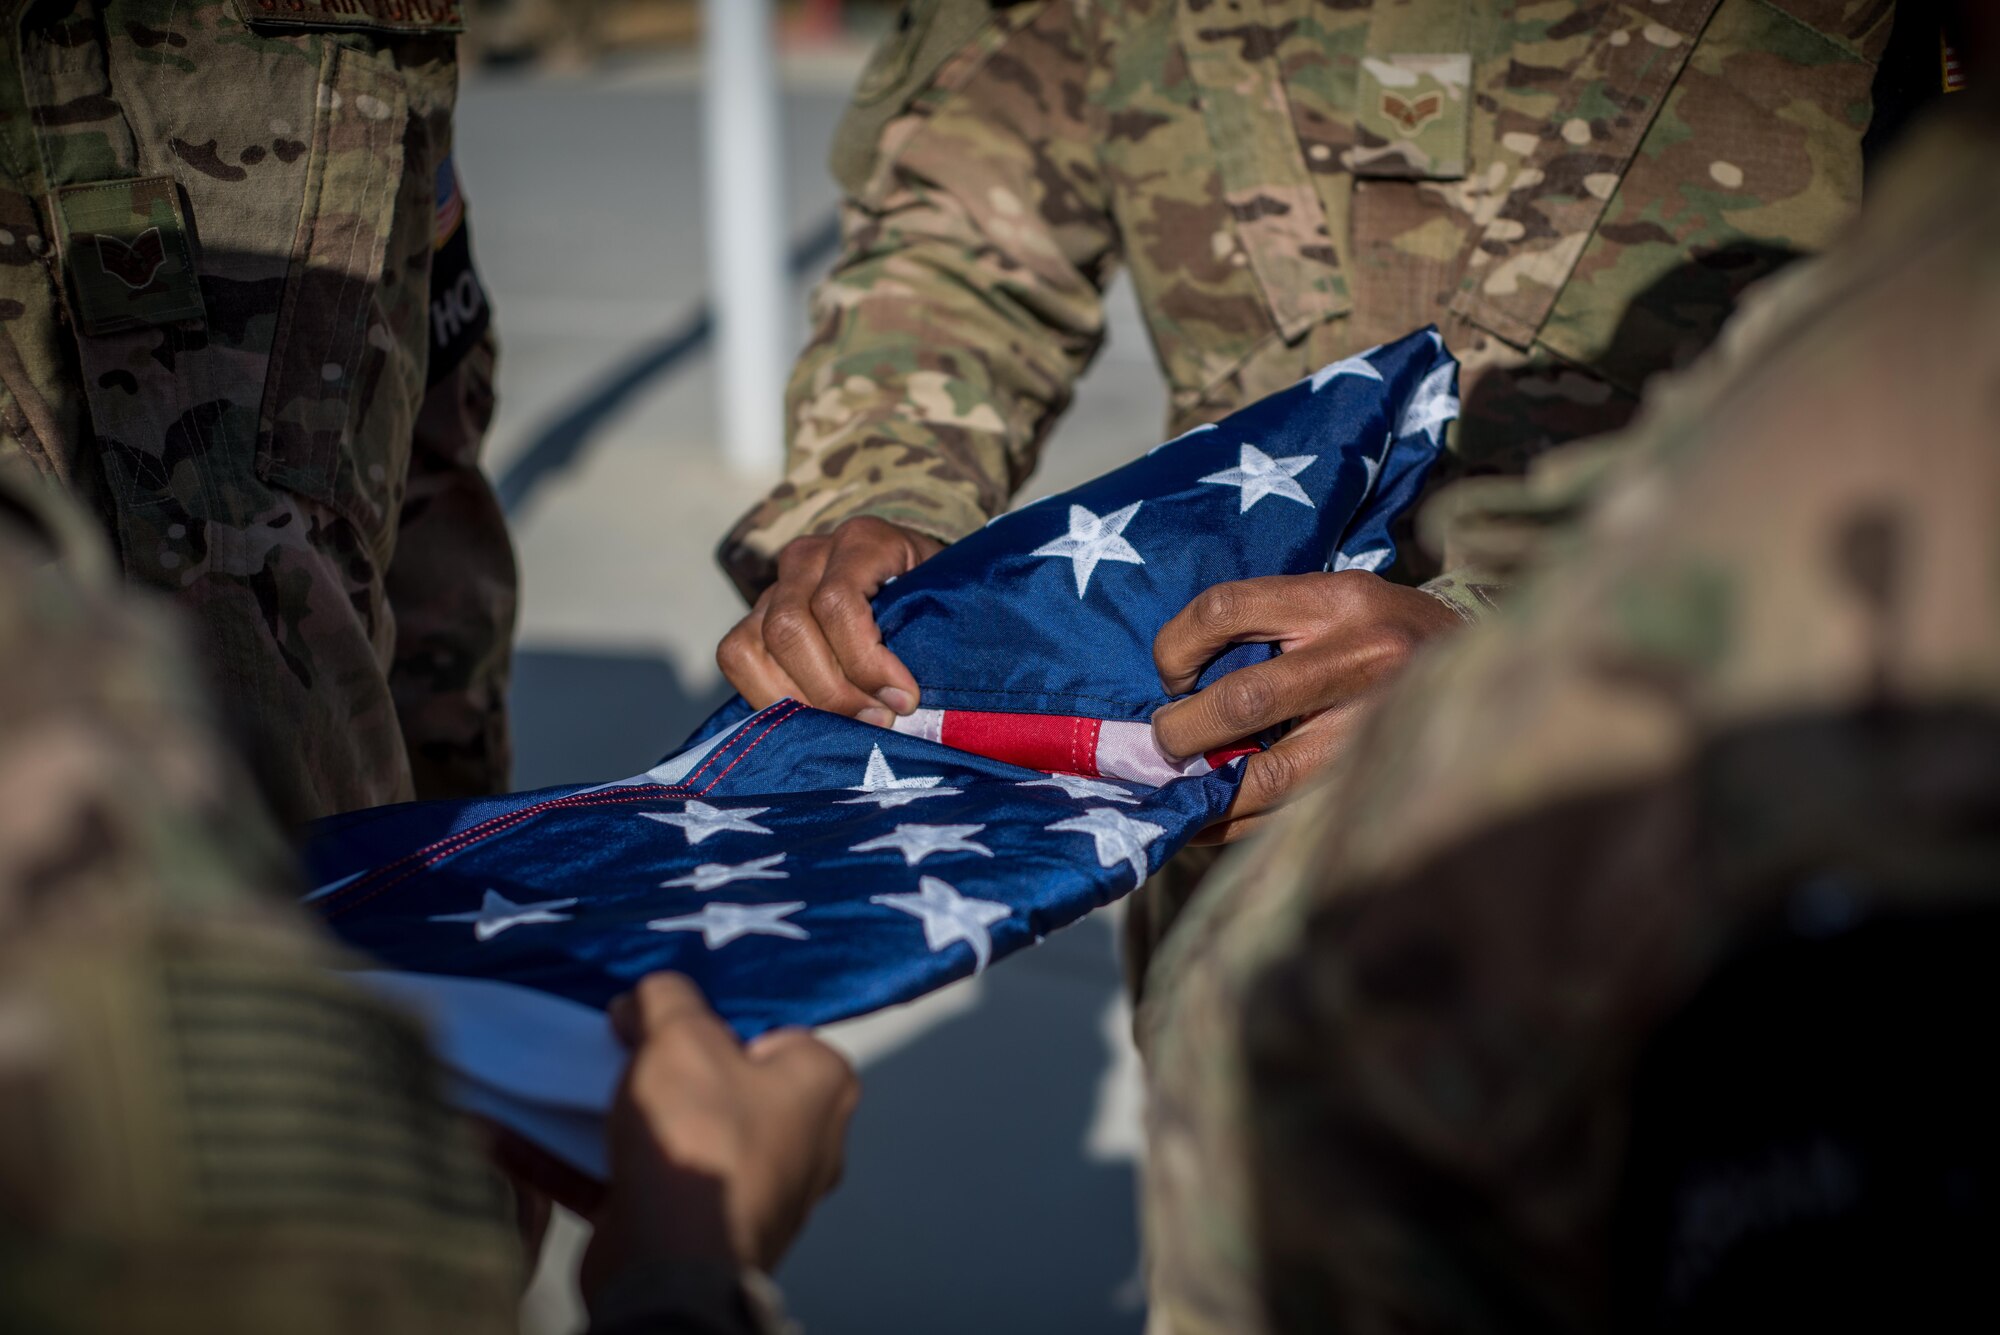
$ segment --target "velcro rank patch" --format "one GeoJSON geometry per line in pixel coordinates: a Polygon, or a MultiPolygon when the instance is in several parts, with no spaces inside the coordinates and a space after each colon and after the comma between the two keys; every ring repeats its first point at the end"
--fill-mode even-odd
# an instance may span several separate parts
{"type": "Polygon", "coordinates": [[[240,19],[248,25],[266,28],[353,29],[416,33],[454,33],[464,30],[463,15],[458,0],[230,0],[240,19]]]}
{"type": "Polygon", "coordinates": [[[1358,145],[1349,152],[1347,165],[1359,176],[1444,180],[1460,179],[1465,175],[1469,148],[1471,60],[1469,53],[1412,55],[1400,54],[1365,57],[1358,83],[1356,113],[1360,133],[1358,145]]]}
{"type": "Polygon", "coordinates": [[[203,319],[204,312],[176,184],[170,176],[66,186],[57,193],[64,262],[83,333],[95,336],[127,329],[203,319]]]}

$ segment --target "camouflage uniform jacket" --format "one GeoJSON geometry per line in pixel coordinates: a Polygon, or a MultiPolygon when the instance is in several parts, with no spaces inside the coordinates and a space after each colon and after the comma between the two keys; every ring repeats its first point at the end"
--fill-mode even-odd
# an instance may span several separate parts
{"type": "Polygon", "coordinates": [[[226,720],[276,809],[290,821],[411,796],[489,790],[506,782],[504,678],[515,597],[511,548],[476,455],[491,408],[491,356],[450,163],[457,18],[451,0],[6,0],[0,90],[0,456],[23,458],[100,518],[129,580],[168,592],[183,607],[226,720]]]}
{"type": "Polygon", "coordinates": [[[1789,255],[1820,249],[1857,205],[1873,68],[1894,11],[1888,0],[1342,0],[1262,0],[1222,6],[1197,0],[917,0],[867,72],[834,153],[847,196],[844,251],[814,300],[815,332],[790,381],[790,464],[784,481],[723,543],[722,561],[746,594],[772,579],[774,554],[789,540],[868,513],[951,541],[1005,508],[1103,337],[1102,290],[1120,265],[1129,270],[1169,389],[1169,433],[1215,418],[1328,362],[1434,321],[1467,367],[1458,456],[1480,470],[1510,466],[1537,447],[1622,425],[1646,377],[1703,349],[1743,287],[1789,255]]]}
{"type": "MultiPolygon", "coordinates": [[[[2000,104],[1913,143],[1845,245],[1754,298],[1702,368],[1663,386],[1627,437],[1534,479],[1494,512],[1539,517],[1543,556],[1501,613],[1411,666],[1320,792],[1223,865],[1162,946],[1138,1025],[1149,1060],[1148,1236],[1157,1329],[1175,1335],[1285,1331],[1601,1330],[1639,1327],[1614,1313],[1613,1213],[1633,1125],[1634,1066],[1651,1035],[1735,949],[1775,924],[1850,923],[1925,906],[1990,904],[2000,873],[2000,457],[1993,418],[2000,363],[2000,104]]],[[[1518,533],[1497,533],[1488,550],[1520,552],[1518,533]]]]}

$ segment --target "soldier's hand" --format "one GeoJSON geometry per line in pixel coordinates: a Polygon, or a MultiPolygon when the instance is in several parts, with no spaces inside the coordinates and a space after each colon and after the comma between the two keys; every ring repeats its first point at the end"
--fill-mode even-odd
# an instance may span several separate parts
{"type": "Polygon", "coordinates": [[[920,688],[908,670],[884,645],[869,602],[888,580],[905,573],[942,548],[936,540],[872,517],[858,516],[842,523],[829,536],[797,538],[778,554],[779,579],[719,644],[716,661],[726,678],[752,705],[760,708],[788,696],[819,708],[885,726],[917,709],[920,688]]]}
{"type": "Polygon", "coordinates": [[[632,1267],[674,1258],[701,1258],[771,1270],[792,1242],[814,1205],[835,1186],[841,1174],[847,1125],[858,1098],[858,1082],[843,1056],[802,1030],[774,1031],[744,1046],[712,1011],[695,985],[676,974],[654,974],[612,1008],[613,1023],[635,1054],[612,1107],[607,1130],[610,1174],[581,1273],[586,1294],[632,1267]]]}
{"type": "Polygon", "coordinates": [[[1196,694],[1160,709],[1153,718],[1155,741],[1170,755],[1185,757],[1215,751],[1289,720],[1297,725],[1275,745],[1249,758],[1241,787],[1225,819],[1196,838],[1196,843],[1227,843],[1243,836],[1292,796],[1336,755],[1362,719],[1373,691],[1394,676],[1422,643],[1461,624],[1457,612],[1429,594],[1359,571],[1255,579],[1218,585],[1206,591],[1165,626],[1156,639],[1154,653],[1161,680],[1170,694],[1191,691],[1204,668],[1224,649],[1241,642],[1275,642],[1283,651],[1278,657],[1229,673],[1196,694]]]}

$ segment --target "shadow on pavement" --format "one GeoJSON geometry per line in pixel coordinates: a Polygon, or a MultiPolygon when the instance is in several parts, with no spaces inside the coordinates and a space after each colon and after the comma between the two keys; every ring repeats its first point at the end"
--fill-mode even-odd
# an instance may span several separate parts
{"type": "MultiPolygon", "coordinates": [[[[1144,1321],[1134,1294],[1138,1251],[1130,1164],[1086,1161],[1083,1150],[1108,1057],[1100,1022],[1117,991],[1110,969],[1102,985],[1011,966],[988,974],[979,1006],[870,1065],[863,1073],[863,1098],[852,1130],[844,1184],[818,1213],[779,1276],[794,1314],[812,1335],[948,1331],[964,1335],[1136,1335],[1144,1321]]],[[[1094,933],[1108,930],[1095,920],[1073,930],[1094,933]]]]}
{"type": "MultiPolygon", "coordinates": [[[[495,489],[507,514],[517,517],[543,483],[573,466],[601,436],[604,428],[642,391],[674,375],[709,344],[716,326],[713,305],[705,300],[681,322],[606,371],[567,406],[538,429],[526,447],[495,481],[495,489]]],[[[840,224],[837,215],[828,215],[791,246],[789,272],[796,279],[815,272],[831,259],[839,244],[840,224]]]]}
{"type": "Polygon", "coordinates": [[[666,659],[638,652],[525,649],[516,653],[512,705],[515,745],[514,789],[523,791],[560,784],[610,781],[643,772],[669,754],[732,693],[717,677],[689,686],[666,659]]]}

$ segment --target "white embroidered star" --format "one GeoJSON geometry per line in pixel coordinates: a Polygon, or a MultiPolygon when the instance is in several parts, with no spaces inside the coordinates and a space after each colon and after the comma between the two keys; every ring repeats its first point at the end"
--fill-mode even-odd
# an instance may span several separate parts
{"type": "Polygon", "coordinates": [[[495,891],[485,890],[479,910],[464,913],[432,916],[428,921],[444,923],[473,923],[475,939],[483,943],[516,926],[571,921],[570,915],[552,911],[576,906],[578,899],[571,898],[518,905],[495,891]]]}
{"type": "Polygon", "coordinates": [[[647,819],[682,828],[691,845],[698,845],[712,835],[723,832],[770,834],[770,830],[754,822],[752,818],[771,808],[720,809],[697,800],[688,800],[680,813],[639,812],[647,819]]]}
{"type": "Polygon", "coordinates": [[[1316,505],[1296,481],[1296,477],[1316,461],[1319,456],[1291,456],[1274,459],[1252,444],[1244,443],[1240,445],[1239,466],[1201,478],[1202,483],[1237,487],[1240,492],[1240,513],[1248,513],[1256,503],[1267,496],[1274,496],[1294,501],[1314,509],[1316,505]]]}
{"type": "Polygon", "coordinates": [[[1165,832],[1163,827],[1148,822],[1135,820],[1109,806],[1089,809],[1084,815],[1058,822],[1046,828],[1052,832],[1070,832],[1090,835],[1094,839],[1096,855],[1101,866],[1108,868],[1128,862],[1135,870],[1135,885],[1144,881],[1150,869],[1146,847],[1165,832]]]}
{"type": "MultiPolygon", "coordinates": [[[[1310,378],[1311,386],[1314,392],[1318,392],[1335,379],[1345,376],[1350,376],[1380,382],[1383,378],[1378,368],[1366,360],[1367,352],[1328,365],[1315,372],[1310,378]]],[[[1380,349],[1368,349],[1369,354],[1380,349]]]]}
{"type": "Polygon", "coordinates": [[[1062,789],[1068,797],[1078,800],[1099,800],[1137,805],[1140,799],[1114,784],[1081,776],[1057,774],[1044,778],[1020,783],[1018,787],[1054,787],[1062,789]]]}
{"type": "Polygon", "coordinates": [[[1385,434],[1379,453],[1373,455],[1361,454],[1360,461],[1364,470],[1364,483],[1363,496],[1372,495],[1387,454],[1393,445],[1393,438],[1385,434]]]}
{"type": "Polygon", "coordinates": [[[853,846],[851,852],[894,850],[900,852],[909,866],[915,866],[934,853],[969,852],[988,857],[995,856],[990,848],[969,838],[986,828],[984,824],[961,825],[938,825],[898,824],[892,832],[853,846]]]}
{"type": "Polygon", "coordinates": [[[1349,570],[1376,571],[1388,560],[1390,553],[1387,548],[1378,548],[1351,554],[1344,552],[1337,553],[1330,569],[1336,572],[1349,570]]]}
{"type": "Polygon", "coordinates": [[[1397,424],[1395,434],[1398,439],[1405,439],[1420,433],[1430,435],[1433,444],[1440,443],[1442,430],[1459,414],[1460,403],[1453,386],[1456,364],[1448,360],[1441,363],[1425,376],[1407,402],[1397,424]]]}
{"type": "Polygon", "coordinates": [[[702,864],[686,876],[662,882],[660,888],[691,888],[700,892],[708,892],[737,881],[787,879],[789,874],[773,869],[785,860],[787,854],[779,853],[732,866],[716,863],[702,864]]]}
{"type": "Polygon", "coordinates": [[[798,940],[809,940],[809,933],[799,926],[782,920],[806,907],[803,901],[773,904],[751,905],[710,902],[699,913],[650,921],[647,925],[650,930],[661,932],[700,931],[707,948],[712,951],[746,935],[762,935],[798,940]]]}
{"type": "Polygon", "coordinates": [[[875,896],[869,902],[913,915],[922,921],[927,945],[934,953],[957,941],[966,942],[973,951],[976,974],[990,962],[991,946],[989,927],[1010,917],[1012,911],[1006,904],[962,897],[953,886],[937,878],[924,875],[919,882],[919,893],[875,896]]]}
{"type": "Polygon", "coordinates": [[[1093,573],[1100,562],[1109,561],[1145,565],[1144,559],[1122,535],[1144,502],[1135,503],[1100,517],[1082,506],[1070,505],[1068,518],[1069,532],[1037,548],[1029,555],[1037,557],[1059,557],[1071,560],[1078,596],[1084,596],[1093,573]]]}
{"type": "Polygon", "coordinates": [[[878,745],[871,752],[861,784],[847,790],[865,794],[857,798],[843,800],[840,804],[874,804],[883,809],[899,807],[924,798],[961,795],[959,789],[941,786],[942,776],[928,776],[897,778],[878,745]]]}

